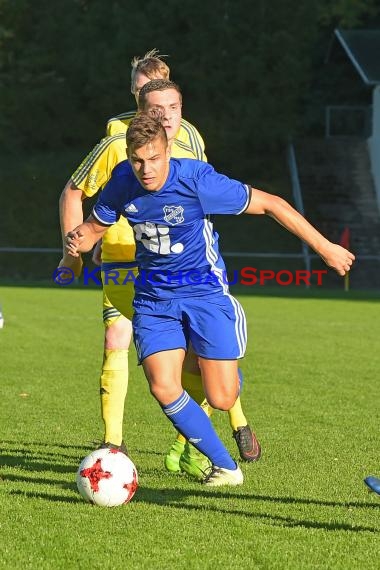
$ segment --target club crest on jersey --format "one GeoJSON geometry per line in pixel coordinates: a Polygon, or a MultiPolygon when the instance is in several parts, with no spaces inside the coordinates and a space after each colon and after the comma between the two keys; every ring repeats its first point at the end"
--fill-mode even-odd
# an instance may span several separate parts
{"type": "Polygon", "coordinates": [[[165,206],[163,207],[164,215],[164,220],[172,225],[181,224],[184,220],[184,215],[183,217],[184,208],[181,206],[165,206]]]}

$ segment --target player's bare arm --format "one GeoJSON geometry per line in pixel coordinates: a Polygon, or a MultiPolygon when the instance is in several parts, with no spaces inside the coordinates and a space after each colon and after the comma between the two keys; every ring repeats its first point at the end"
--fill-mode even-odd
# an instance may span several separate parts
{"type": "Polygon", "coordinates": [[[109,227],[99,223],[91,214],[87,219],[87,220],[78,226],[73,230],[68,232],[65,238],[65,245],[66,253],[73,257],[79,257],[81,253],[90,251],[93,247],[105,233],[109,227]]]}
{"type": "Polygon", "coordinates": [[[244,213],[253,214],[265,214],[270,216],[292,233],[307,243],[323,260],[326,264],[342,276],[349,271],[355,258],[353,254],[339,245],[331,242],[327,239],[317,230],[298,212],[287,202],[278,196],[267,193],[257,189],[253,189],[250,204],[244,213]]]}
{"type": "Polygon", "coordinates": [[[64,244],[67,233],[83,223],[83,213],[82,202],[86,197],[82,190],[77,187],[74,182],[70,179],[65,186],[60,197],[59,206],[60,220],[63,244],[64,244]]]}
{"type": "Polygon", "coordinates": [[[78,226],[83,222],[83,213],[82,202],[86,197],[82,191],[76,186],[74,182],[70,179],[65,186],[60,197],[59,204],[59,210],[63,249],[63,257],[59,263],[58,267],[68,267],[73,270],[75,276],[78,277],[80,275],[83,263],[80,256],[74,257],[67,254],[65,237],[69,231],[78,226]]]}

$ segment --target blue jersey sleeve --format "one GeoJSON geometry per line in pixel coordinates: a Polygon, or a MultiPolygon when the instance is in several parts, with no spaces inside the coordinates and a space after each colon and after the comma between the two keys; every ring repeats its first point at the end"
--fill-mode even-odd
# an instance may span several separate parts
{"type": "Polygon", "coordinates": [[[251,195],[251,189],[249,185],[243,183],[216,172],[210,164],[204,164],[199,170],[197,182],[197,193],[204,212],[206,214],[233,214],[237,215],[245,211],[249,204],[251,195]]]}

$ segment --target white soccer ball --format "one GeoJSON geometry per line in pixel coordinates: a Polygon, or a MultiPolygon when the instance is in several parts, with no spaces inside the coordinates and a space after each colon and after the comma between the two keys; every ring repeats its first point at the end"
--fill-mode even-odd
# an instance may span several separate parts
{"type": "Polygon", "coordinates": [[[84,499],[89,502],[100,506],[111,507],[117,506],[128,503],[133,497],[138,487],[138,477],[136,468],[130,458],[118,450],[105,448],[96,450],[91,453],[83,459],[79,466],[76,477],[76,481],[79,492],[84,499]]]}

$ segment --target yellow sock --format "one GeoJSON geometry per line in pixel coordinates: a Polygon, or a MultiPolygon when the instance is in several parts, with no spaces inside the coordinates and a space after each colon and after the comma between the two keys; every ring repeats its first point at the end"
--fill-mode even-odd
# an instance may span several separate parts
{"type": "Polygon", "coordinates": [[[124,409],[124,404],[128,386],[128,349],[105,349],[104,354],[102,372],[100,380],[100,387],[101,409],[105,430],[103,441],[117,445],[121,444],[122,440],[124,409]]]}
{"type": "Polygon", "coordinates": [[[238,427],[246,426],[248,422],[246,418],[242,409],[240,397],[238,396],[235,403],[232,408],[228,411],[230,424],[232,429],[236,431],[238,427]]]}
{"type": "Polygon", "coordinates": [[[188,393],[202,408],[209,417],[212,415],[213,410],[205,398],[204,390],[203,389],[201,376],[185,371],[182,374],[182,383],[183,387],[188,393]]]}

